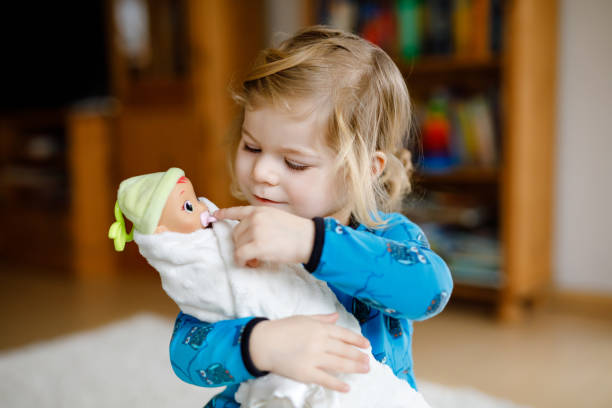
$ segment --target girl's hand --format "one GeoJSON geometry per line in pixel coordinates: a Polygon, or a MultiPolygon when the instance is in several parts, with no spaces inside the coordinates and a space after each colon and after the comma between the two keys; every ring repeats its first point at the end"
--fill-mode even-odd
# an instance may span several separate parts
{"type": "Polygon", "coordinates": [[[369,371],[369,360],[367,355],[355,347],[364,348],[369,347],[369,342],[365,337],[334,324],[338,317],[337,313],[327,315],[293,316],[283,319],[262,321],[253,328],[249,343],[249,349],[252,360],[256,368],[291,378],[300,382],[317,384],[336,391],[349,392],[349,386],[330,373],[365,373],[369,371]]]}
{"type": "Polygon", "coordinates": [[[235,248],[235,262],[239,265],[257,266],[258,261],[267,261],[277,263],[305,263],[309,260],[314,243],[314,224],[312,220],[300,217],[278,209],[269,207],[242,206],[221,209],[212,214],[218,219],[229,219],[242,221],[233,229],[233,237],[235,248]]]}

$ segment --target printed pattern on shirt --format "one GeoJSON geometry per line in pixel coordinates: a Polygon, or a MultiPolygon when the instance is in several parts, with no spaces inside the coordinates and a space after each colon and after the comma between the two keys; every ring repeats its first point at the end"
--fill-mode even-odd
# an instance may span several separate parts
{"type": "Polygon", "coordinates": [[[408,265],[412,265],[420,263],[423,264],[427,264],[428,262],[426,258],[419,250],[416,246],[408,246],[398,243],[391,241],[387,243],[387,252],[391,255],[393,259],[402,264],[408,265]]]}
{"type": "Polygon", "coordinates": [[[239,408],[240,406],[234,399],[230,400],[226,397],[222,395],[217,395],[207,403],[204,407],[205,408],[239,408]]]}
{"type": "Polygon", "coordinates": [[[220,363],[214,363],[205,369],[198,371],[203,381],[210,385],[222,385],[232,383],[234,379],[228,370],[220,363]]]}
{"type": "Polygon", "coordinates": [[[245,327],[245,325],[237,325],[239,326],[235,326],[235,331],[234,338],[232,344],[234,346],[236,346],[240,344],[245,327]]]}
{"type": "Polygon", "coordinates": [[[194,326],[187,334],[182,344],[188,345],[197,350],[205,344],[207,336],[211,332],[213,328],[211,324],[206,324],[202,326],[194,326]]]}
{"type": "Polygon", "coordinates": [[[402,336],[403,333],[401,325],[399,320],[395,318],[385,314],[384,318],[385,326],[390,335],[394,338],[398,338],[402,336]]]}
{"type": "Polygon", "coordinates": [[[362,302],[358,298],[353,298],[352,307],[352,313],[361,325],[366,322],[370,319],[370,315],[372,308],[368,305],[362,302]]]}
{"type": "Polygon", "coordinates": [[[440,308],[446,304],[448,300],[448,294],[447,292],[443,292],[441,293],[436,295],[432,300],[428,306],[425,313],[428,315],[430,315],[437,312],[440,308]]]}
{"type": "Polygon", "coordinates": [[[396,317],[399,317],[396,310],[386,306],[384,304],[377,300],[366,298],[360,298],[361,302],[362,302],[371,307],[373,307],[377,309],[382,310],[387,314],[392,315],[396,315],[396,317]]]}

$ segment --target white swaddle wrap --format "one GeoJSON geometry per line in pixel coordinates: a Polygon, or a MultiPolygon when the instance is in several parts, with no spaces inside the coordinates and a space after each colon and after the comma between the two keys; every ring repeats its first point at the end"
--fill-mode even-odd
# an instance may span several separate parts
{"type": "MultiPolygon", "coordinates": [[[[212,228],[202,229],[189,234],[170,232],[146,235],[135,232],[134,237],[141,253],[160,274],[163,288],[183,312],[207,322],[250,316],[260,316],[276,319],[298,314],[307,315],[339,312],[338,325],[360,333],[360,327],[356,319],[344,309],[326,283],[315,278],[300,265],[274,265],[264,264],[257,268],[238,267],[233,260],[234,249],[231,234],[236,221],[220,221],[213,224],[212,228]]],[[[275,374],[270,374],[241,384],[235,398],[245,407],[428,407],[421,395],[412,389],[408,383],[395,377],[390,368],[374,359],[370,350],[370,372],[366,374],[340,374],[340,378],[351,385],[351,392],[345,394],[329,390],[319,386],[301,383],[275,374]]]]}

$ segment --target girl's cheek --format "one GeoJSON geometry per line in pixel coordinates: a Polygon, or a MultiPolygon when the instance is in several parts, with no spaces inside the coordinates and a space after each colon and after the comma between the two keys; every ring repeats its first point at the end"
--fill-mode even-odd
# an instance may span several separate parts
{"type": "Polygon", "coordinates": [[[238,152],[234,165],[234,171],[239,181],[242,181],[248,174],[248,170],[249,166],[248,159],[243,154],[239,153],[238,152]]]}

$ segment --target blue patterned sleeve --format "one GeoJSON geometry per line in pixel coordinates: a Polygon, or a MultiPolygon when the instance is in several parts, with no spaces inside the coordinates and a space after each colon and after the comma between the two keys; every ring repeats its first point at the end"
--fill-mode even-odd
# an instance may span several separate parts
{"type": "MultiPolygon", "coordinates": [[[[203,322],[191,316],[180,312],[176,320],[175,326],[170,344],[170,358],[173,370],[178,377],[188,383],[199,386],[214,387],[241,383],[256,376],[249,371],[250,358],[245,365],[242,342],[249,339],[244,338],[245,333],[256,319],[251,317],[210,323],[203,322]]],[[[256,375],[266,374],[255,372],[256,375]]],[[[256,370],[253,366],[250,371],[256,370]]]]}
{"type": "Polygon", "coordinates": [[[318,262],[309,262],[313,275],[347,294],[353,296],[391,316],[413,320],[424,320],[437,314],[444,308],[450,296],[453,286],[451,275],[446,263],[435,253],[431,250],[423,231],[401,214],[386,215],[389,223],[381,230],[371,230],[361,226],[356,229],[342,225],[332,218],[325,218],[323,223],[319,222],[319,229],[324,229],[324,233],[320,234],[321,246],[318,262]]]}

